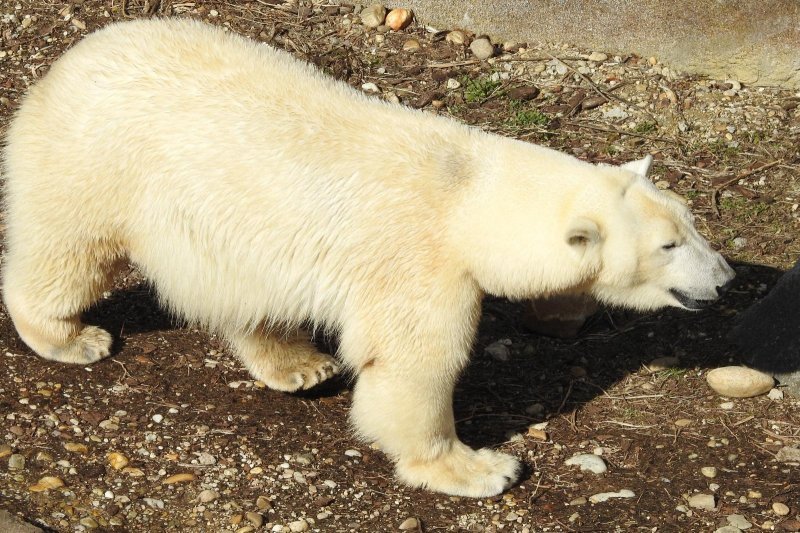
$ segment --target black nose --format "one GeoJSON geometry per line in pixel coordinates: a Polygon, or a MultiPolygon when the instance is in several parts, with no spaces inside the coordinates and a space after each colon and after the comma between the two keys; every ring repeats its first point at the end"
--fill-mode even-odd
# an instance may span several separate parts
{"type": "Polygon", "coordinates": [[[716,289],[718,296],[722,296],[731,286],[733,283],[733,279],[721,286],[717,286],[716,289]]]}

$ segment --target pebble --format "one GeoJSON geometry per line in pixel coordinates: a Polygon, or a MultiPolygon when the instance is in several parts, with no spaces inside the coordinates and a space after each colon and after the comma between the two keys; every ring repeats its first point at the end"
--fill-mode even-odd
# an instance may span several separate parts
{"type": "Polygon", "coordinates": [[[720,404],[720,408],[724,410],[730,410],[734,408],[735,406],[734,402],[724,402],[720,404]]]}
{"type": "Polygon", "coordinates": [[[85,454],[88,453],[88,448],[86,445],[79,443],[68,442],[64,444],[64,448],[68,451],[81,454],[85,454]]]}
{"type": "Polygon", "coordinates": [[[545,442],[549,439],[548,435],[546,431],[532,427],[528,427],[527,435],[535,440],[545,442]]]}
{"type": "Polygon", "coordinates": [[[353,449],[349,449],[344,452],[345,457],[346,456],[351,457],[361,457],[362,455],[360,451],[353,449]]]}
{"type": "Polygon", "coordinates": [[[768,398],[775,401],[781,400],[784,398],[784,394],[782,390],[774,388],[772,389],[771,389],[767,395],[768,398]]]}
{"type": "Polygon", "coordinates": [[[461,83],[457,80],[453,78],[449,78],[446,83],[446,87],[448,90],[452,90],[457,89],[461,87],[461,83]]]}
{"type": "Polygon", "coordinates": [[[740,530],[744,530],[749,529],[753,525],[748,521],[747,521],[743,515],[737,514],[734,514],[727,516],[727,520],[730,525],[740,530]]]}
{"type": "Polygon", "coordinates": [[[59,488],[65,486],[64,482],[60,478],[53,476],[45,476],[40,478],[37,483],[29,487],[30,492],[42,492],[47,490],[59,488]]]}
{"type": "Polygon", "coordinates": [[[14,470],[20,470],[24,469],[25,465],[25,457],[20,454],[12,454],[9,458],[8,464],[8,468],[14,470]]]}
{"type": "Polygon", "coordinates": [[[380,4],[373,4],[361,10],[360,17],[362,24],[370,28],[376,28],[384,23],[386,15],[386,9],[380,4]]]}
{"type": "Polygon", "coordinates": [[[728,366],[719,368],[712,370],[706,375],[706,379],[710,387],[716,392],[722,396],[739,398],[747,398],[761,395],[766,393],[771,390],[774,384],[774,379],[770,376],[759,371],[739,366],[728,366]]]}
{"type": "Polygon", "coordinates": [[[376,93],[381,92],[376,84],[371,82],[367,82],[367,83],[362,84],[361,88],[366,92],[371,92],[376,93]]]}
{"type": "Polygon", "coordinates": [[[164,504],[163,500],[151,498],[143,498],[143,500],[146,504],[152,508],[157,509],[164,509],[164,504]]]}
{"type": "Polygon", "coordinates": [[[122,454],[115,452],[113,452],[108,454],[107,458],[110,466],[116,470],[119,470],[124,468],[128,465],[129,461],[127,457],[122,454]]]}
{"type": "Polygon", "coordinates": [[[298,533],[306,531],[310,528],[306,521],[301,519],[301,520],[291,522],[288,524],[289,528],[292,533],[298,533]]]}
{"type": "Polygon", "coordinates": [[[692,424],[692,420],[688,419],[677,419],[673,424],[677,427],[683,428],[687,427],[692,424]]]}
{"type": "Polygon", "coordinates": [[[485,348],[485,352],[493,359],[497,361],[505,362],[510,360],[510,351],[508,347],[500,341],[492,343],[485,348]]]}
{"type": "Polygon", "coordinates": [[[162,422],[164,418],[163,415],[159,414],[156,414],[151,417],[154,422],[156,423],[160,423],[162,422]]]}
{"type": "Polygon", "coordinates": [[[408,530],[419,529],[419,522],[415,517],[410,517],[405,520],[399,525],[399,529],[404,531],[408,530]]]}
{"type": "Polygon", "coordinates": [[[413,12],[410,10],[401,8],[397,8],[392,10],[385,16],[385,24],[395,31],[399,31],[407,27],[411,23],[413,16],[413,12]]]}
{"type": "Polygon", "coordinates": [[[260,511],[272,509],[273,506],[270,500],[266,497],[262,495],[256,499],[256,505],[260,511]]]}
{"type": "Polygon", "coordinates": [[[483,60],[487,59],[493,56],[495,52],[494,46],[488,39],[484,38],[474,40],[469,47],[472,52],[478,59],[483,60]]]}
{"type": "Polygon", "coordinates": [[[264,518],[261,514],[253,512],[247,512],[245,515],[246,519],[257,529],[261,527],[264,522],[264,518]]]}
{"type": "Polygon", "coordinates": [[[660,357],[652,360],[647,366],[650,372],[658,372],[670,369],[679,365],[681,360],[677,357],[665,356],[667,357],[660,357]]]}
{"type": "Polygon", "coordinates": [[[579,497],[570,501],[569,504],[571,506],[580,506],[585,505],[588,501],[586,497],[579,497]]]}
{"type": "Polygon", "coordinates": [[[776,455],[776,459],[781,462],[800,462],[800,448],[797,448],[788,446],[784,446],[778,451],[776,455]]]}
{"type": "Polygon", "coordinates": [[[218,498],[219,494],[213,490],[207,489],[200,492],[198,496],[198,500],[203,503],[207,503],[212,502],[218,498]]]}
{"type": "Polygon", "coordinates": [[[110,431],[114,431],[119,429],[119,425],[113,421],[108,419],[107,419],[105,420],[104,420],[99,423],[99,427],[102,429],[110,431]]]}
{"type": "Polygon", "coordinates": [[[786,516],[790,513],[790,508],[785,504],[780,502],[776,502],[772,504],[772,509],[775,514],[779,516],[786,516]]]}
{"type": "Polygon", "coordinates": [[[79,523],[85,527],[92,529],[99,527],[99,525],[93,518],[89,517],[86,517],[81,519],[79,523]]]}
{"type": "Polygon", "coordinates": [[[410,39],[405,41],[403,45],[402,49],[407,52],[414,52],[420,50],[421,46],[418,40],[414,39],[410,39]]]}
{"type": "Polygon", "coordinates": [[[467,37],[466,33],[460,30],[454,30],[449,32],[446,36],[445,40],[453,44],[459,45],[463,45],[467,42],[467,37]]]}
{"type": "Polygon", "coordinates": [[[603,111],[603,117],[607,119],[625,119],[629,117],[629,114],[623,110],[621,106],[615,106],[603,111]]]}
{"type": "Polygon", "coordinates": [[[216,458],[212,455],[206,452],[202,452],[198,454],[197,460],[200,465],[208,466],[216,464],[216,458]]]}
{"type": "Polygon", "coordinates": [[[708,478],[714,478],[717,476],[718,472],[716,467],[702,467],[701,470],[702,475],[708,478]]]}
{"type": "Polygon", "coordinates": [[[607,466],[603,459],[599,456],[594,454],[579,454],[570,458],[565,461],[565,465],[574,466],[579,466],[581,471],[589,471],[596,474],[601,474],[607,472],[607,466]]]}
{"type": "Polygon", "coordinates": [[[694,494],[688,499],[688,503],[690,507],[707,510],[714,510],[716,506],[715,498],[714,495],[704,494],[694,494]]]}
{"type": "Polygon", "coordinates": [[[635,497],[635,493],[628,489],[623,489],[617,492],[607,492],[595,494],[589,497],[589,501],[592,503],[599,503],[604,502],[612,498],[631,498],[635,497]]]}
{"type": "Polygon", "coordinates": [[[714,533],[740,533],[740,530],[734,526],[730,525],[726,525],[721,527],[714,530],[714,533]]]}
{"type": "Polygon", "coordinates": [[[593,52],[586,58],[590,61],[593,61],[598,62],[605,61],[609,58],[606,54],[598,52],[593,52]]]}
{"type": "Polygon", "coordinates": [[[732,240],[732,244],[735,249],[739,249],[743,248],[747,245],[748,241],[746,238],[742,237],[737,237],[732,240]]]}
{"type": "Polygon", "coordinates": [[[178,483],[192,481],[196,479],[195,475],[191,473],[178,473],[165,478],[162,482],[163,485],[170,484],[176,484],[178,483]]]}

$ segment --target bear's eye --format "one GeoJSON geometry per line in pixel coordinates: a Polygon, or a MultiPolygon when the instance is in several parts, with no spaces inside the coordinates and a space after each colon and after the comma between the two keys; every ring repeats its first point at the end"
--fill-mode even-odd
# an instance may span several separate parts
{"type": "Polygon", "coordinates": [[[673,249],[677,247],[677,243],[674,241],[662,246],[662,249],[665,250],[669,250],[673,249]]]}

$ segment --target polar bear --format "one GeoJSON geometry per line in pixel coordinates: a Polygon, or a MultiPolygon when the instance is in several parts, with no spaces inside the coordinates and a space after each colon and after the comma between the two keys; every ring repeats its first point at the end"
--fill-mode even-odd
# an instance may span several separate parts
{"type": "Polygon", "coordinates": [[[110,355],[111,334],[81,321],[80,314],[108,289],[117,265],[129,261],[141,268],[170,312],[224,336],[253,377],[280,391],[307,389],[329,378],[342,366],[357,376],[351,417],[359,436],[377,443],[395,463],[398,478],[407,484],[453,495],[485,497],[500,493],[517,480],[520,465],[515,458],[491,449],[473,450],[457,438],[452,407],[454,385],[470,356],[484,292],[516,299],[584,292],[607,304],[646,310],[667,306],[694,309],[715,298],[734,273],[695,229],[687,207],[656,189],[646,178],[650,157],[619,167],[589,164],[549,149],[483,132],[457,122],[367,96],[276,49],[199,22],[165,18],[114,24],[89,36],[65,54],[30,91],[10,126],[4,158],[7,250],[3,272],[3,297],[21,339],[41,357],[63,363],[90,364],[110,355]],[[339,334],[338,360],[318,352],[300,328],[306,323],[339,334]]]}

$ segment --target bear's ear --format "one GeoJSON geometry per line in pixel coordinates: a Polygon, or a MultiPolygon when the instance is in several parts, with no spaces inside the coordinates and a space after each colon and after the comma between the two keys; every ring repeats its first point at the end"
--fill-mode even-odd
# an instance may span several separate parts
{"type": "Polygon", "coordinates": [[[629,162],[622,165],[621,164],[621,168],[631,171],[641,176],[646,177],[652,164],[653,159],[651,155],[648,155],[642,159],[634,161],[629,162]]]}
{"type": "Polygon", "coordinates": [[[600,231],[598,225],[590,219],[585,217],[578,217],[571,223],[566,236],[566,240],[569,245],[573,247],[585,248],[592,244],[598,243],[601,239],[600,231]]]}

